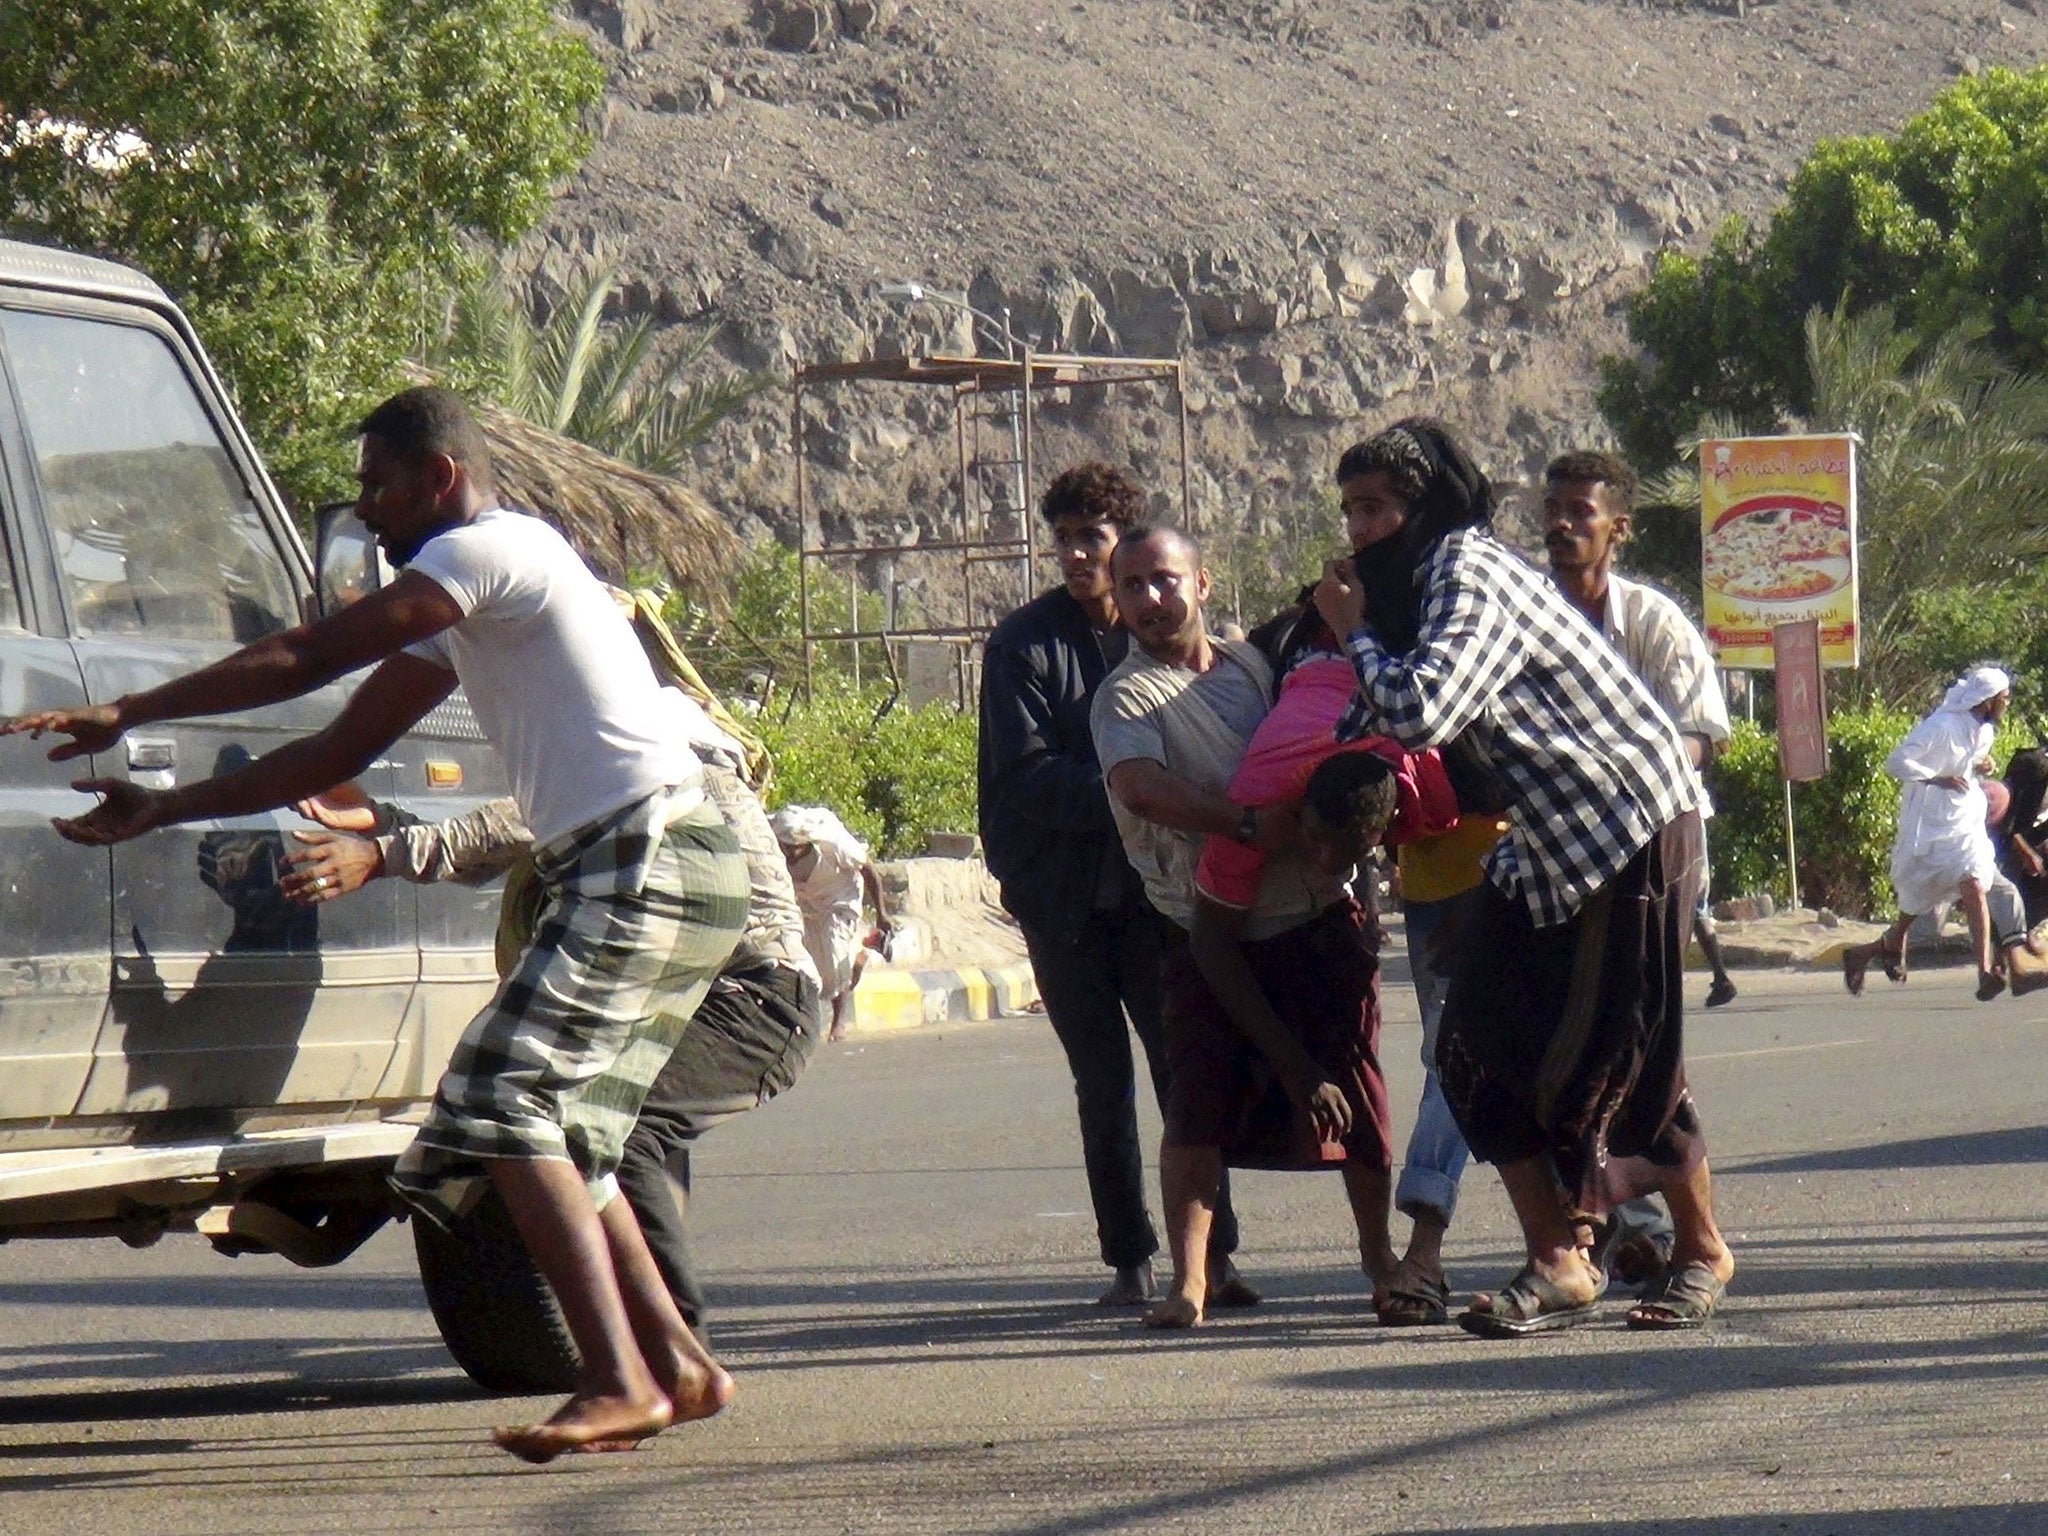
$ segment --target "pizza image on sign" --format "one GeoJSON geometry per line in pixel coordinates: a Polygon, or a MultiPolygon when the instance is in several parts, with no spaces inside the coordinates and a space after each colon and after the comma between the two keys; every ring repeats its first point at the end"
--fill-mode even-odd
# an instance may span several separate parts
{"type": "Polygon", "coordinates": [[[1808,497],[1779,493],[1742,500],[1719,515],[1704,542],[1705,584],[1735,600],[1767,603],[1809,600],[1847,587],[1852,577],[1852,547],[1846,508],[1808,497]]]}
{"type": "Polygon", "coordinates": [[[1700,445],[1703,628],[1720,666],[1769,670],[1774,664],[1773,636],[1781,625],[1811,619],[1819,624],[1823,667],[1854,667],[1859,657],[1855,438],[1847,433],[1705,440],[1700,445]]]}

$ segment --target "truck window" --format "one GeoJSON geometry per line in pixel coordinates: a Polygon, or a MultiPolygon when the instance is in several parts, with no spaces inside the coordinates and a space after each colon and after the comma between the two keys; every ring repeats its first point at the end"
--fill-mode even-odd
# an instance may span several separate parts
{"type": "Polygon", "coordinates": [[[0,310],[0,334],[19,389],[22,414],[38,465],[50,527],[81,632],[243,644],[293,622],[293,588],[271,533],[177,357],[165,339],[145,329],[94,318],[0,310]]]}

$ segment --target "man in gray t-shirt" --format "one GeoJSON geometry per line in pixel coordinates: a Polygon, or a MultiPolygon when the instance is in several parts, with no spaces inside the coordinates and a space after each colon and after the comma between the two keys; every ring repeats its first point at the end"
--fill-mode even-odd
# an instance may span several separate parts
{"type": "MultiPolygon", "coordinates": [[[[1222,799],[1243,750],[1270,705],[1271,669],[1252,645],[1200,635],[1205,670],[1194,670],[1183,660],[1164,660],[1139,645],[1106,678],[1091,710],[1091,728],[1106,780],[1113,786],[1109,803],[1128,856],[1144,882],[1148,901],[1185,931],[1193,925],[1194,873],[1205,831],[1143,814],[1115,789],[1120,777],[1126,790],[1153,776],[1143,770],[1150,764],[1199,793],[1222,799]]],[[[1232,807],[1226,832],[1236,836],[1240,812],[1232,807]]]]}
{"type": "MultiPolygon", "coordinates": [[[[1242,1128],[1274,1129],[1250,1059],[1259,1054],[1199,973],[1186,936],[1196,923],[1195,871],[1205,837],[1220,836],[1258,845],[1272,854],[1241,933],[1252,944],[1298,933],[1311,942],[1357,950],[1350,972],[1364,1007],[1375,984],[1371,957],[1359,948],[1356,928],[1326,934],[1319,923],[1356,913],[1335,881],[1316,874],[1294,842],[1293,817],[1278,808],[1239,807],[1226,794],[1237,764],[1270,704],[1271,669],[1256,647],[1209,636],[1202,615],[1210,583],[1194,541],[1174,529],[1127,533],[1114,554],[1117,604],[1137,644],[1100,687],[1091,709],[1092,732],[1124,850],[1145,883],[1147,899],[1175,925],[1164,955],[1165,1029],[1170,1070],[1160,1179],[1175,1273],[1173,1289],[1146,1316],[1153,1327],[1197,1325],[1233,1274],[1217,1269],[1207,1242],[1227,1145],[1249,1144],[1242,1128]]],[[[1378,1235],[1371,1259],[1384,1269],[1387,1170],[1346,1165],[1347,1182],[1359,1184],[1367,1219],[1377,1188],[1378,1235]]],[[[1300,1161],[1273,1161],[1262,1151],[1246,1160],[1258,1166],[1308,1166],[1300,1161]]],[[[1326,990],[1320,973],[1303,977],[1308,991],[1326,990]]],[[[1275,1011],[1292,1016],[1289,998],[1274,998],[1275,1011]]],[[[1372,1222],[1361,1219],[1361,1256],[1372,1222]]]]}

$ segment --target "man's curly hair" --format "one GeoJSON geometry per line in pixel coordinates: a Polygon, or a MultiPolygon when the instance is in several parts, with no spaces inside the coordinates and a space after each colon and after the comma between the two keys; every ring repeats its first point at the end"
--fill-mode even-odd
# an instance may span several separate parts
{"type": "Polygon", "coordinates": [[[1350,446],[1340,458],[1335,477],[1338,485],[1374,472],[1385,473],[1396,494],[1412,506],[1423,494],[1431,473],[1429,460],[1419,441],[1400,424],[1350,446]]]}
{"type": "Polygon", "coordinates": [[[1636,474],[1622,459],[1610,453],[1594,450],[1578,450],[1565,453],[1552,460],[1545,472],[1545,485],[1580,482],[1607,485],[1610,489],[1624,514],[1633,510],[1638,483],[1636,474]]]}
{"type": "Polygon", "coordinates": [[[1125,470],[1103,461],[1088,461],[1065,470],[1050,483],[1040,501],[1040,515],[1049,527],[1062,517],[1079,515],[1089,521],[1108,523],[1123,532],[1145,520],[1148,504],[1145,492],[1125,470]]]}

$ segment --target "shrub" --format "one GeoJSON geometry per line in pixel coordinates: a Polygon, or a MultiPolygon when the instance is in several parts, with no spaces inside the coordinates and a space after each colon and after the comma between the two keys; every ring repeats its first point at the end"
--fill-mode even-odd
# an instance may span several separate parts
{"type": "MultiPolygon", "coordinates": [[[[1884,760],[1914,722],[1910,714],[1878,707],[1833,713],[1828,721],[1829,773],[1822,779],[1794,786],[1793,798],[1802,900],[1809,906],[1828,906],[1847,913],[1871,915],[1890,909],[1891,894],[1887,871],[1898,806],[1898,786],[1883,770],[1884,760]]],[[[1746,722],[1738,722],[1729,747],[1709,775],[1716,812],[1708,831],[1715,889],[1726,896],[1765,891],[1783,900],[1790,895],[1786,869],[1783,799],[1775,737],[1746,722]]]]}
{"type": "Polygon", "coordinates": [[[758,725],[777,767],[770,803],[828,805],[882,857],[902,857],[922,853],[929,833],[975,831],[977,719],[942,703],[913,708],[900,704],[877,717],[882,700],[877,694],[822,689],[814,699],[771,712],[758,725]]]}
{"type": "MultiPolygon", "coordinates": [[[[1876,918],[1896,910],[1887,871],[1898,816],[1899,786],[1884,770],[1885,759],[1916,721],[1914,713],[1877,707],[1834,711],[1828,720],[1829,772],[1821,779],[1793,786],[1801,897],[1805,905],[1876,918]]],[[[1714,889],[1723,896],[1763,893],[1787,899],[1783,796],[1775,736],[1747,722],[1736,722],[1732,742],[1708,773],[1716,814],[1707,826],[1714,889]]],[[[2010,722],[2000,733],[1992,756],[2002,766],[2013,749],[2029,743],[2021,728],[2010,722]]]]}
{"type": "MultiPolygon", "coordinates": [[[[748,550],[734,575],[729,612],[721,622],[693,604],[685,593],[671,596],[663,615],[684,641],[706,679],[722,693],[739,694],[749,672],[767,671],[778,694],[789,695],[804,683],[800,561],[795,549],[767,540],[748,550]]],[[[814,632],[847,628],[880,629],[884,625],[885,599],[865,589],[849,595],[843,570],[833,580],[822,580],[814,567],[811,607],[814,632]]],[[[823,642],[814,647],[814,678],[820,693],[849,688],[855,648],[869,677],[880,677],[886,670],[879,642],[823,642]]],[[[870,716],[877,701],[869,700],[870,716]]]]}

